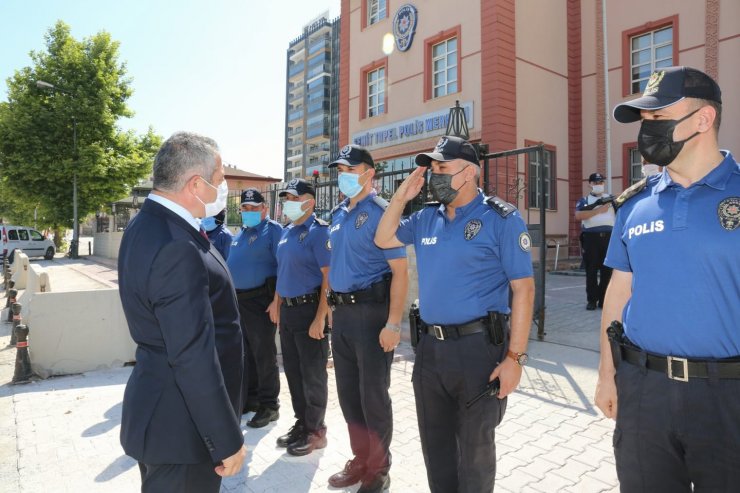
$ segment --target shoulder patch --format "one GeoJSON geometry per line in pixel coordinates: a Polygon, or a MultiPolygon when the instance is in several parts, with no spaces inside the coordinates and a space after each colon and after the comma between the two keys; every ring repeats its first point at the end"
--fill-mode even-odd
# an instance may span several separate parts
{"type": "Polygon", "coordinates": [[[516,207],[510,203],[503,200],[496,196],[486,198],[486,203],[495,211],[502,217],[506,217],[515,211],[516,211],[516,207]]]}
{"type": "Polygon", "coordinates": [[[373,202],[381,208],[381,209],[386,210],[389,205],[388,201],[387,201],[383,198],[377,195],[373,198],[373,202]]]}
{"type": "Polygon", "coordinates": [[[613,201],[613,205],[615,212],[628,200],[646,188],[647,184],[647,177],[646,177],[626,189],[613,201]]]}

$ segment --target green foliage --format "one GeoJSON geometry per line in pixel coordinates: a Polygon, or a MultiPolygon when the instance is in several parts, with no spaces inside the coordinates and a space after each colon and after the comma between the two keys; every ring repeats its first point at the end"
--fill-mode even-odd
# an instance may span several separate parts
{"type": "Polygon", "coordinates": [[[125,101],[132,95],[131,79],[126,76],[126,65],[118,59],[119,44],[104,30],[79,42],[71,36],[69,26],[60,21],[45,34],[46,50],[39,52],[31,52],[32,66],[19,69],[8,80],[8,103],[0,103],[0,216],[29,225],[35,207],[39,207],[39,227],[57,225],[72,226],[72,181],[76,170],[78,187],[78,209],[80,219],[127,195],[134,184],[151,173],[152,159],[162,139],[150,129],[144,136],[122,131],[117,125],[118,119],[133,116],[125,101]],[[36,81],[46,81],[59,89],[53,90],[36,87],[36,81]],[[76,122],[76,156],[74,150],[74,122],[76,122]]]}

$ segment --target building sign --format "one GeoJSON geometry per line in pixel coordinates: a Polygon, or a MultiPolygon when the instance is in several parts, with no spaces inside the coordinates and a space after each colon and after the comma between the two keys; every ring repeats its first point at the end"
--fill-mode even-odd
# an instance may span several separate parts
{"type": "MultiPolygon", "coordinates": [[[[352,143],[371,149],[386,147],[423,139],[444,134],[449,120],[449,109],[447,108],[398,122],[362,131],[352,135],[352,143]]],[[[468,128],[473,128],[473,102],[460,103],[465,112],[468,128]]]]}
{"type": "Polygon", "coordinates": [[[394,17],[392,26],[396,44],[399,51],[403,52],[408,50],[412,43],[417,24],[418,16],[417,10],[412,4],[404,4],[399,8],[394,17]]]}

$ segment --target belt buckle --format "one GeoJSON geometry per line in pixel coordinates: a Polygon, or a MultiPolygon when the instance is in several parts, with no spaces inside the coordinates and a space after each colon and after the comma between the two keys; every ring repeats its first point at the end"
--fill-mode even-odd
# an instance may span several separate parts
{"type": "Polygon", "coordinates": [[[689,377],[688,374],[688,360],[685,358],[675,357],[671,356],[667,356],[667,375],[669,379],[684,382],[688,382],[689,377]],[[678,376],[674,375],[672,365],[674,361],[681,363],[683,368],[683,376],[678,376]]]}
{"type": "Polygon", "coordinates": [[[444,331],[442,326],[438,325],[432,325],[433,331],[434,329],[434,337],[441,341],[445,340],[444,331]]]}

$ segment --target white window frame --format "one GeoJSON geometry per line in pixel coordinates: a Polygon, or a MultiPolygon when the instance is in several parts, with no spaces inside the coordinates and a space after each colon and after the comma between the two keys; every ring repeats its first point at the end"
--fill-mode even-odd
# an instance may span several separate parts
{"type": "Polygon", "coordinates": [[[632,94],[642,93],[646,87],[648,79],[653,72],[658,69],[668,67],[673,65],[673,51],[674,35],[673,24],[639,34],[630,37],[630,90],[632,94]],[[650,58],[649,62],[645,61],[635,64],[635,57],[637,53],[644,52],[649,51],[650,58]],[[635,49],[635,40],[649,37],[649,45],[635,49]],[[666,31],[671,31],[667,41],[655,43],[656,36],[666,31]],[[643,77],[639,76],[635,77],[635,69],[639,67],[646,67],[649,63],[649,70],[642,70],[643,77]],[[670,55],[658,58],[657,51],[667,47],[670,55]]]}
{"type": "Polygon", "coordinates": [[[629,186],[639,181],[643,178],[642,167],[642,157],[637,147],[629,148],[629,186]]]}
{"type": "Polygon", "coordinates": [[[367,25],[372,25],[387,17],[387,0],[367,0],[367,10],[368,14],[367,25]]]}
{"type": "Polygon", "coordinates": [[[458,92],[459,88],[458,81],[458,51],[459,45],[457,36],[453,36],[431,46],[431,76],[432,98],[436,98],[458,92]],[[434,55],[437,47],[445,45],[444,53],[437,56],[434,55]],[[437,74],[444,74],[444,82],[436,84],[437,74]],[[450,55],[454,55],[454,65],[449,65],[448,60],[450,55]],[[454,50],[449,50],[449,43],[455,41],[455,46],[454,50]],[[454,76],[454,80],[449,80],[448,75],[452,69],[454,76]],[[443,66],[438,68],[438,63],[443,66]]]}
{"type": "Polygon", "coordinates": [[[385,113],[385,66],[383,66],[371,71],[368,71],[366,76],[367,90],[367,116],[372,117],[385,113]]]}
{"type": "MultiPolygon", "coordinates": [[[[555,163],[555,152],[548,149],[543,149],[545,164],[544,168],[547,172],[545,178],[546,194],[545,192],[546,210],[557,210],[555,193],[556,179],[553,174],[555,163]]],[[[539,187],[540,183],[539,174],[542,168],[541,164],[537,161],[538,153],[534,152],[529,154],[529,182],[530,191],[528,208],[540,208],[539,204],[540,192],[539,187]]]]}

